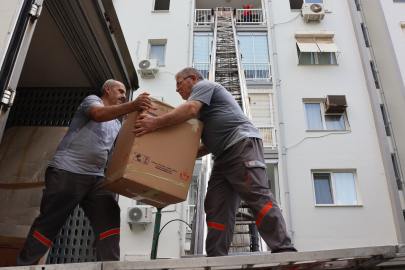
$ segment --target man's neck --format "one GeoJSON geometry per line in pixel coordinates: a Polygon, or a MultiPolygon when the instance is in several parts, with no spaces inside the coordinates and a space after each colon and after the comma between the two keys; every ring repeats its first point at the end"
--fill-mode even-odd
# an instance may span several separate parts
{"type": "Polygon", "coordinates": [[[102,101],[104,106],[109,106],[110,105],[106,96],[107,95],[103,95],[101,98],[102,101]]]}

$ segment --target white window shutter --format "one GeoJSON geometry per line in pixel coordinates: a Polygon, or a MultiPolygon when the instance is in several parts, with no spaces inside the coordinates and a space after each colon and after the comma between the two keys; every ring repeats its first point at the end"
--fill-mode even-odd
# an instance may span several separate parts
{"type": "Polygon", "coordinates": [[[323,3],[325,12],[329,12],[328,13],[332,12],[331,5],[331,0],[323,0],[323,3]]]}

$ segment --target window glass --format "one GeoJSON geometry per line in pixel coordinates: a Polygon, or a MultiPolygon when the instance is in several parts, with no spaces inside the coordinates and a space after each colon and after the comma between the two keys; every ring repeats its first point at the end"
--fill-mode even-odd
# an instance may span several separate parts
{"type": "Polygon", "coordinates": [[[151,45],[150,54],[149,59],[157,59],[159,64],[160,65],[164,65],[165,59],[164,60],[165,52],[165,45],[151,45]]]}
{"type": "Polygon", "coordinates": [[[327,130],[346,130],[344,116],[343,114],[341,115],[325,115],[325,119],[326,127],[327,130]]]}
{"type": "Polygon", "coordinates": [[[301,9],[303,4],[303,0],[290,0],[290,8],[293,9],[301,9]]]}
{"type": "Polygon", "coordinates": [[[335,64],[334,57],[334,53],[328,52],[324,52],[320,53],[317,53],[318,57],[319,64],[324,64],[331,65],[335,64]]]}
{"type": "Polygon", "coordinates": [[[392,161],[395,175],[397,184],[398,190],[402,190],[403,189],[400,176],[399,171],[397,164],[397,159],[395,154],[391,154],[392,161]]]}
{"type": "Polygon", "coordinates": [[[193,221],[195,208],[196,203],[197,189],[197,180],[201,169],[201,165],[200,163],[196,163],[194,168],[192,177],[189,189],[188,198],[188,220],[187,218],[188,224],[190,224],[191,225],[193,221]]]}
{"type": "Polygon", "coordinates": [[[253,39],[251,35],[240,35],[239,38],[240,46],[239,44],[240,52],[242,55],[242,62],[255,62],[253,42],[253,39]]]}
{"type": "Polygon", "coordinates": [[[336,203],[340,205],[356,205],[358,204],[357,199],[354,177],[353,173],[334,173],[334,177],[336,193],[336,203]]]}
{"type": "Polygon", "coordinates": [[[154,10],[169,10],[170,2],[170,0],[155,0],[155,3],[154,10]]]}
{"type": "Polygon", "coordinates": [[[328,173],[314,173],[314,184],[315,190],[316,204],[333,204],[332,194],[331,189],[331,183],[330,174],[328,173]]]}
{"type": "Polygon", "coordinates": [[[193,66],[200,71],[205,79],[207,78],[207,74],[209,70],[210,66],[210,56],[212,48],[212,42],[213,38],[212,34],[208,34],[204,35],[194,35],[194,41],[193,62],[193,66]]]}
{"type": "Polygon", "coordinates": [[[323,0],[305,0],[305,3],[323,3],[323,0]]]}
{"type": "Polygon", "coordinates": [[[320,103],[306,103],[305,106],[307,122],[308,130],[323,130],[322,118],[320,106],[320,103]]]}

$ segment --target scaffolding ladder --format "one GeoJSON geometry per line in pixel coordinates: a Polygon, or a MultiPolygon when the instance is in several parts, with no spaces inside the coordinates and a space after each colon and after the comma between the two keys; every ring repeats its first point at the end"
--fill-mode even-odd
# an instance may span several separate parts
{"type": "MultiPolygon", "coordinates": [[[[232,8],[223,7],[215,9],[215,15],[213,33],[214,31],[209,76],[209,80],[221,84],[226,90],[230,92],[251,122],[251,116],[246,81],[237,37],[235,21],[233,15],[232,8]]],[[[211,171],[212,159],[212,155],[208,155],[202,158],[202,165],[198,180],[197,189],[196,204],[191,241],[191,246],[190,255],[203,254],[204,248],[204,236],[206,233],[204,206],[203,208],[207,185],[211,171]]],[[[234,237],[233,246],[236,246],[236,252],[240,251],[239,247],[246,248],[243,242],[238,243],[238,236],[249,234],[253,237],[258,234],[254,222],[253,215],[245,210],[249,207],[243,203],[237,213],[236,222],[236,230],[234,237]],[[243,232],[243,227],[249,227],[249,232],[243,232]],[[250,220],[243,220],[250,216],[250,220]]],[[[252,239],[250,243],[250,250],[257,251],[258,239],[252,239]]]]}

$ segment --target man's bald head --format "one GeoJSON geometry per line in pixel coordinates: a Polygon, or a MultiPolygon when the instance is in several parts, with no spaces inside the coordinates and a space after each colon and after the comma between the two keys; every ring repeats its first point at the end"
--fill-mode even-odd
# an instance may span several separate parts
{"type": "Polygon", "coordinates": [[[117,84],[122,84],[118,81],[113,79],[110,79],[106,81],[105,82],[102,87],[101,91],[101,95],[99,96],[103,96],[107,87],[114,88],[112,87],[116,85],[117,84]]]}

